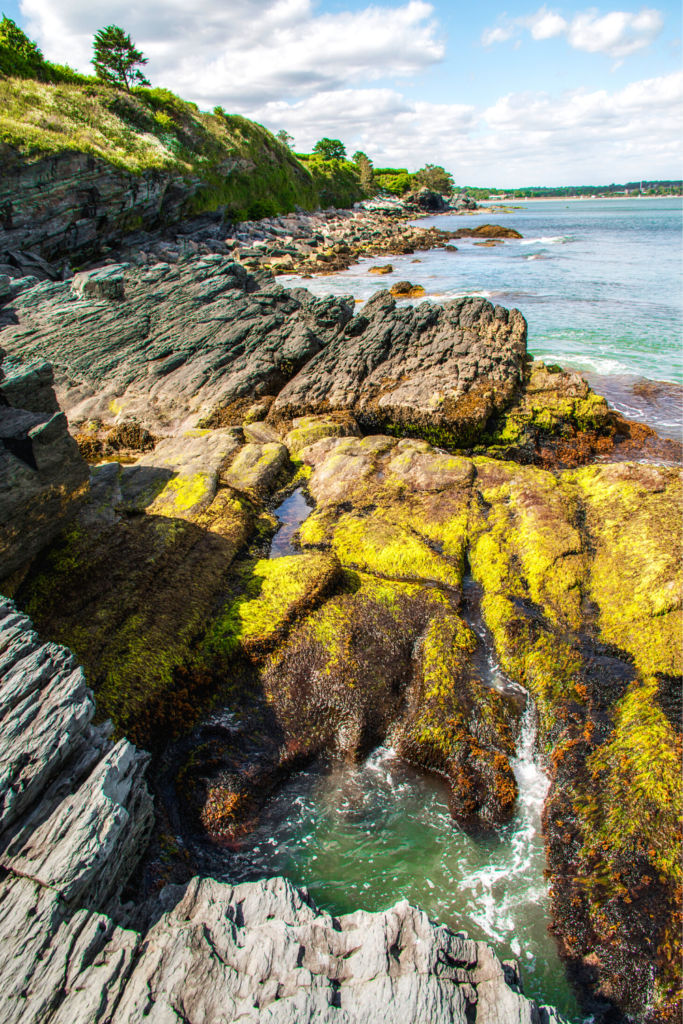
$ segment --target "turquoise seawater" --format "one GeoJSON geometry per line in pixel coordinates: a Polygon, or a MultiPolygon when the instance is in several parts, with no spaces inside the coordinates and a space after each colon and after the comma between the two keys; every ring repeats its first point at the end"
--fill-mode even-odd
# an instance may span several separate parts
{"type": "Polygon", "coordinates": [[[489,222],[516,229],[524,236],[489,248],[466,238],[455,241],[458,252],[439,250],[379,260],[366,260],[342,273],[306,280],[290,277],[280,279],[284,285],[301,283],[317,294],[353,294],[356,299],[366,299],[378,289],[403,279],[426,288],[425,301],[442,301],[462,295],[483,295],[495,304],[519,308],[529,322],[528,349],[534,356],[584,372],[593,386],[626,416],[646,421],[663,435],[680,438],[683,433],[681,405],[683,370],[681,341],[683,285],[681,271],[683,208],[679,199],[528,202],[505,214],[493,206],[466,216],[439,216],[415,222],[449,231],[489,222]],[[379,278],[368,273],[369,266],[391,262],[395,272],[379,278]]]}

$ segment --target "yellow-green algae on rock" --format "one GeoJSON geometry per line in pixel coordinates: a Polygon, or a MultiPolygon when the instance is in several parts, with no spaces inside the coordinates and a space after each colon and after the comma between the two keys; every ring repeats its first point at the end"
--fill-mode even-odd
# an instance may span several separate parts
{"type": "Polygon", "coordinates": [[[586,527],[595,548],[590,574],[589,593],[600,609],[599,621],[601,637],[630,653],[642,674],[662,673],[680,675],[683,670],[681,641],[682,621],[683,573],[680,556],[681,481],[677,472],[654,466],[633,466],[629,463],[583,468],[565,476],[578,488],[585,507],[586,527]]]}
{"type": "Polygon", "coordinates": [[[399,730],[397,748],[400,754],[413,763],[446,776],[451,785],[451,811],[459,821],[492,824],[511,815],[517,795],[517,787],[509,759],[514,752],[514,733],[509,705],[497,691],[483,684],[471,670],[469,660],[477,646],[476,636],[457,615],[450,610],[431,619],[423,638],[421,652],[421,671],[411,696],[411,707],[399,730]]]}
{"type": "Polygon", "coordinates": [[[294,619],[321,599],[340,578],[341,568],[335,556],[315,552],[272,559],[248,560],[238,570],[243,593],[227,605],[212,624],[200,649],[200,658],[209,660],[229,657],[240,650],[251,656],[257,657],[264,654],[284,637],[286,628],[294,619]]]}
{"type": "MultiPolygon", "coordinates": [[[[657,978],[656,1013],[670,1013],[676,998],[671,974],[677,970],[678,875],[671,867],[680,838],[680,783],[670,753],[680,741],[680,723],[671,703],[680,677],[680,474],[673,469],[640,465],[601,465],[560,473],[484,458],[471,459],[472,472],[441,491],[421,491],[430,473],[404,475],[401,481],[389,468],[397,449],[355,455],[366,460],[361,477],[340,460],[352,458],[353,444],[320,442],[301,454],[314,465],[309,485],[319,505],[300,530],[303,545],[331,546],[343,563],[380,575],[457,583],[466,559],[483,591],[481,607],[504,672],[529,689],[540,711],[542,740],[552,759],[553,782],[544,817],[556,921],[569,956],[595,958],[599,976],[620,1005],[642,1013],[653,971],[657,978]],[[353,484],[342,498],[331,470],[336,459],[353,484]],[[641,789],[639,770],[651,762],[651,790],[641,789]],[[656,843],[648,843],[653,824],[663,822],[656,843]],[[619,795],[633,780],[628,801],[619,795]],[[638,716],[652,726],[636,730],[638,716]],[[613,851],[605,849],[613,831],[613,851]]],[[[427,726],[417,735],[433,744],[434,758],[454,716],[429,718],[438,688],[421,708],[427,726]]],[[[419,445],[420,458],[430,460],[430,448],[419,445]]]]}

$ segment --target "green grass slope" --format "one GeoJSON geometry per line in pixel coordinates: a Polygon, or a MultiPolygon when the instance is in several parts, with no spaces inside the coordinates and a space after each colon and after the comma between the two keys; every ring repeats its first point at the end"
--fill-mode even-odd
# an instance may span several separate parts
{"type": "MultiPolygon", "coordinates": [[[[119,169],[137,175],[149,171],[172,173],[201,183],[184,212],[189,215],[226,206],[228,215],[237,220],[252,219],[292,211],[297,204],[305,209],[330,206],[347,206],[363,197],[356,168],[349,161],[299,160],[265,128],[243,117],[222,112],[202,113],[196,105],[182,100],[166,89],[137,89],[127,94],[92,78],[74,82],[47,82],[34,78],[5,77],[0,80],[0,140],[13,151],[15,159],[32,161],[69,151],[88,153],[119,169]]],[[[6,150],[6,164],[14,162],[6,150]]]]}
{"type": "Polygon", "coordinates": [[[9,17],[0,20],[0,145],[5,173],[20,164],[70,152],[86,153],[122,171],[138,175],[151,171],[180,176],[193,185],[183,214],[190,215],[226,206],[227,215],[237,220],[254,219],[292,211],[297,205],[306,209],[331,206],[345,207],[363,198],[358,169],[351,161],[306,157],[300,160],[265,128],[241,116],[229,115],[217,106],[212,113],[201,112],[196,104],[184,101],[166,89],[137,88],[128,93],[93,77],[81,75],[71,68],[46,61],[38,48],[9,17]]]}

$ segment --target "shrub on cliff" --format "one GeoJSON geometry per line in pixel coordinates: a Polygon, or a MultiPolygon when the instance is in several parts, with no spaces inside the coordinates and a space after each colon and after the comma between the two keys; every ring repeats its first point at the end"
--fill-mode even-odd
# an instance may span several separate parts
{"type": "Polygon", "coordinates": [[[399,169],[395,168],[378,168],[374,170],[374,181],[379,188],[394,195],[400,196],[413,189],[413,176],[404,168],[399,169]]]}
{"type": "Polygon", "coordinates": [[[65,65],[55,65],[45,60],[41,51],[35,42],[31,41],[12,19],[3,16],[0,26],[0,71],[3,75],[26,79],[36,79],[43,82],[61,82],[86,83],[89,79],[65,65]]]}

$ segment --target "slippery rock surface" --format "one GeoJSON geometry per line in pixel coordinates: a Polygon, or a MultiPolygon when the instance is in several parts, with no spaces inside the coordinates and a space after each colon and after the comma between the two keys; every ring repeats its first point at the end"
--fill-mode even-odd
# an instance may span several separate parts
{"type": "Polygon", "coordinates": [[[526,357],[526,324],[522,315],[479,299],[459,299],[441,306],[427,303],[399,309],[388,292],[379,292],[355,317],[352,297],[318,299],[302,288],[289,292],[270,282],[261,286],[237,262],[215,255],[141,269],[124,265],[107,267],[70,282],[39,284],[17,296],[11,307],[19,323],[7,325],[2,336],[14,360],[48,356],[55,364],[59,402],[72,422],[91,420],[110,422],[136,417],[143,426],[161,433],[187,426],[218,426],[242,422],[235,414],[262,396],[277,396],[268,420],[290,419],[308,412],[353,411],[362,418],[412,426],[418,424],[440,426],[465,439],[480,432],[491,414],[507,405],[523,379],[526,357]]]}
{"type": "Polygon", "coordinates": [[[13,743],[21,729],[41,769],[23,789],[25,800],[0,826],[1,863],[6,872],[0,884],[0,1023],[8,1024],[135,1024],[144,1020],[223,1024],[243,1019],[255,1022],[369,1024],[379,1019],[405,1024],[468,1024],[551,1024],[559,1015],[524,998],[515,962],[500,963],[489,946],[432,924],[424,913],[403,902],[383,913],[358,912],[336,919],[316,908],[306,893],[280,878],[235,886],[195,877],[187,886],[169,886],[136,913],[117,904],[115,897],[141,854],[152,822],[151,802],[143,779],[147,760],[124,739],[112,746],[106,727],[94,731],[89,725],[95,706],[69,651],[40,643],[27,619],[5,598],[0,604],[0,649],[3,659],[2,706],[33,711],[0,733],[0,765],[12,764],[13,743]],[[65,726],[55,719],[51,737],[30,727],[60,699],[60,669],[77,676],[85,703],[78,730],[53,753],[65,726]],[[130,916],[144,920],[142,932],[115,923],[130,916]]]}
{"type": "MultiPolygon", "coordinates": [[[[69,432],[65,415],[59,411],[52,386],[52,370],[49,364],[26,365],[23,373],[16,369],[5,388],[3,370],[0,365],[0,580],[8,577],[27,562],[71,521],[86,498],[88,489],[88,468],[69,432]]],[[[0,364],[5,353],[0,349],[0,364]]]]}

